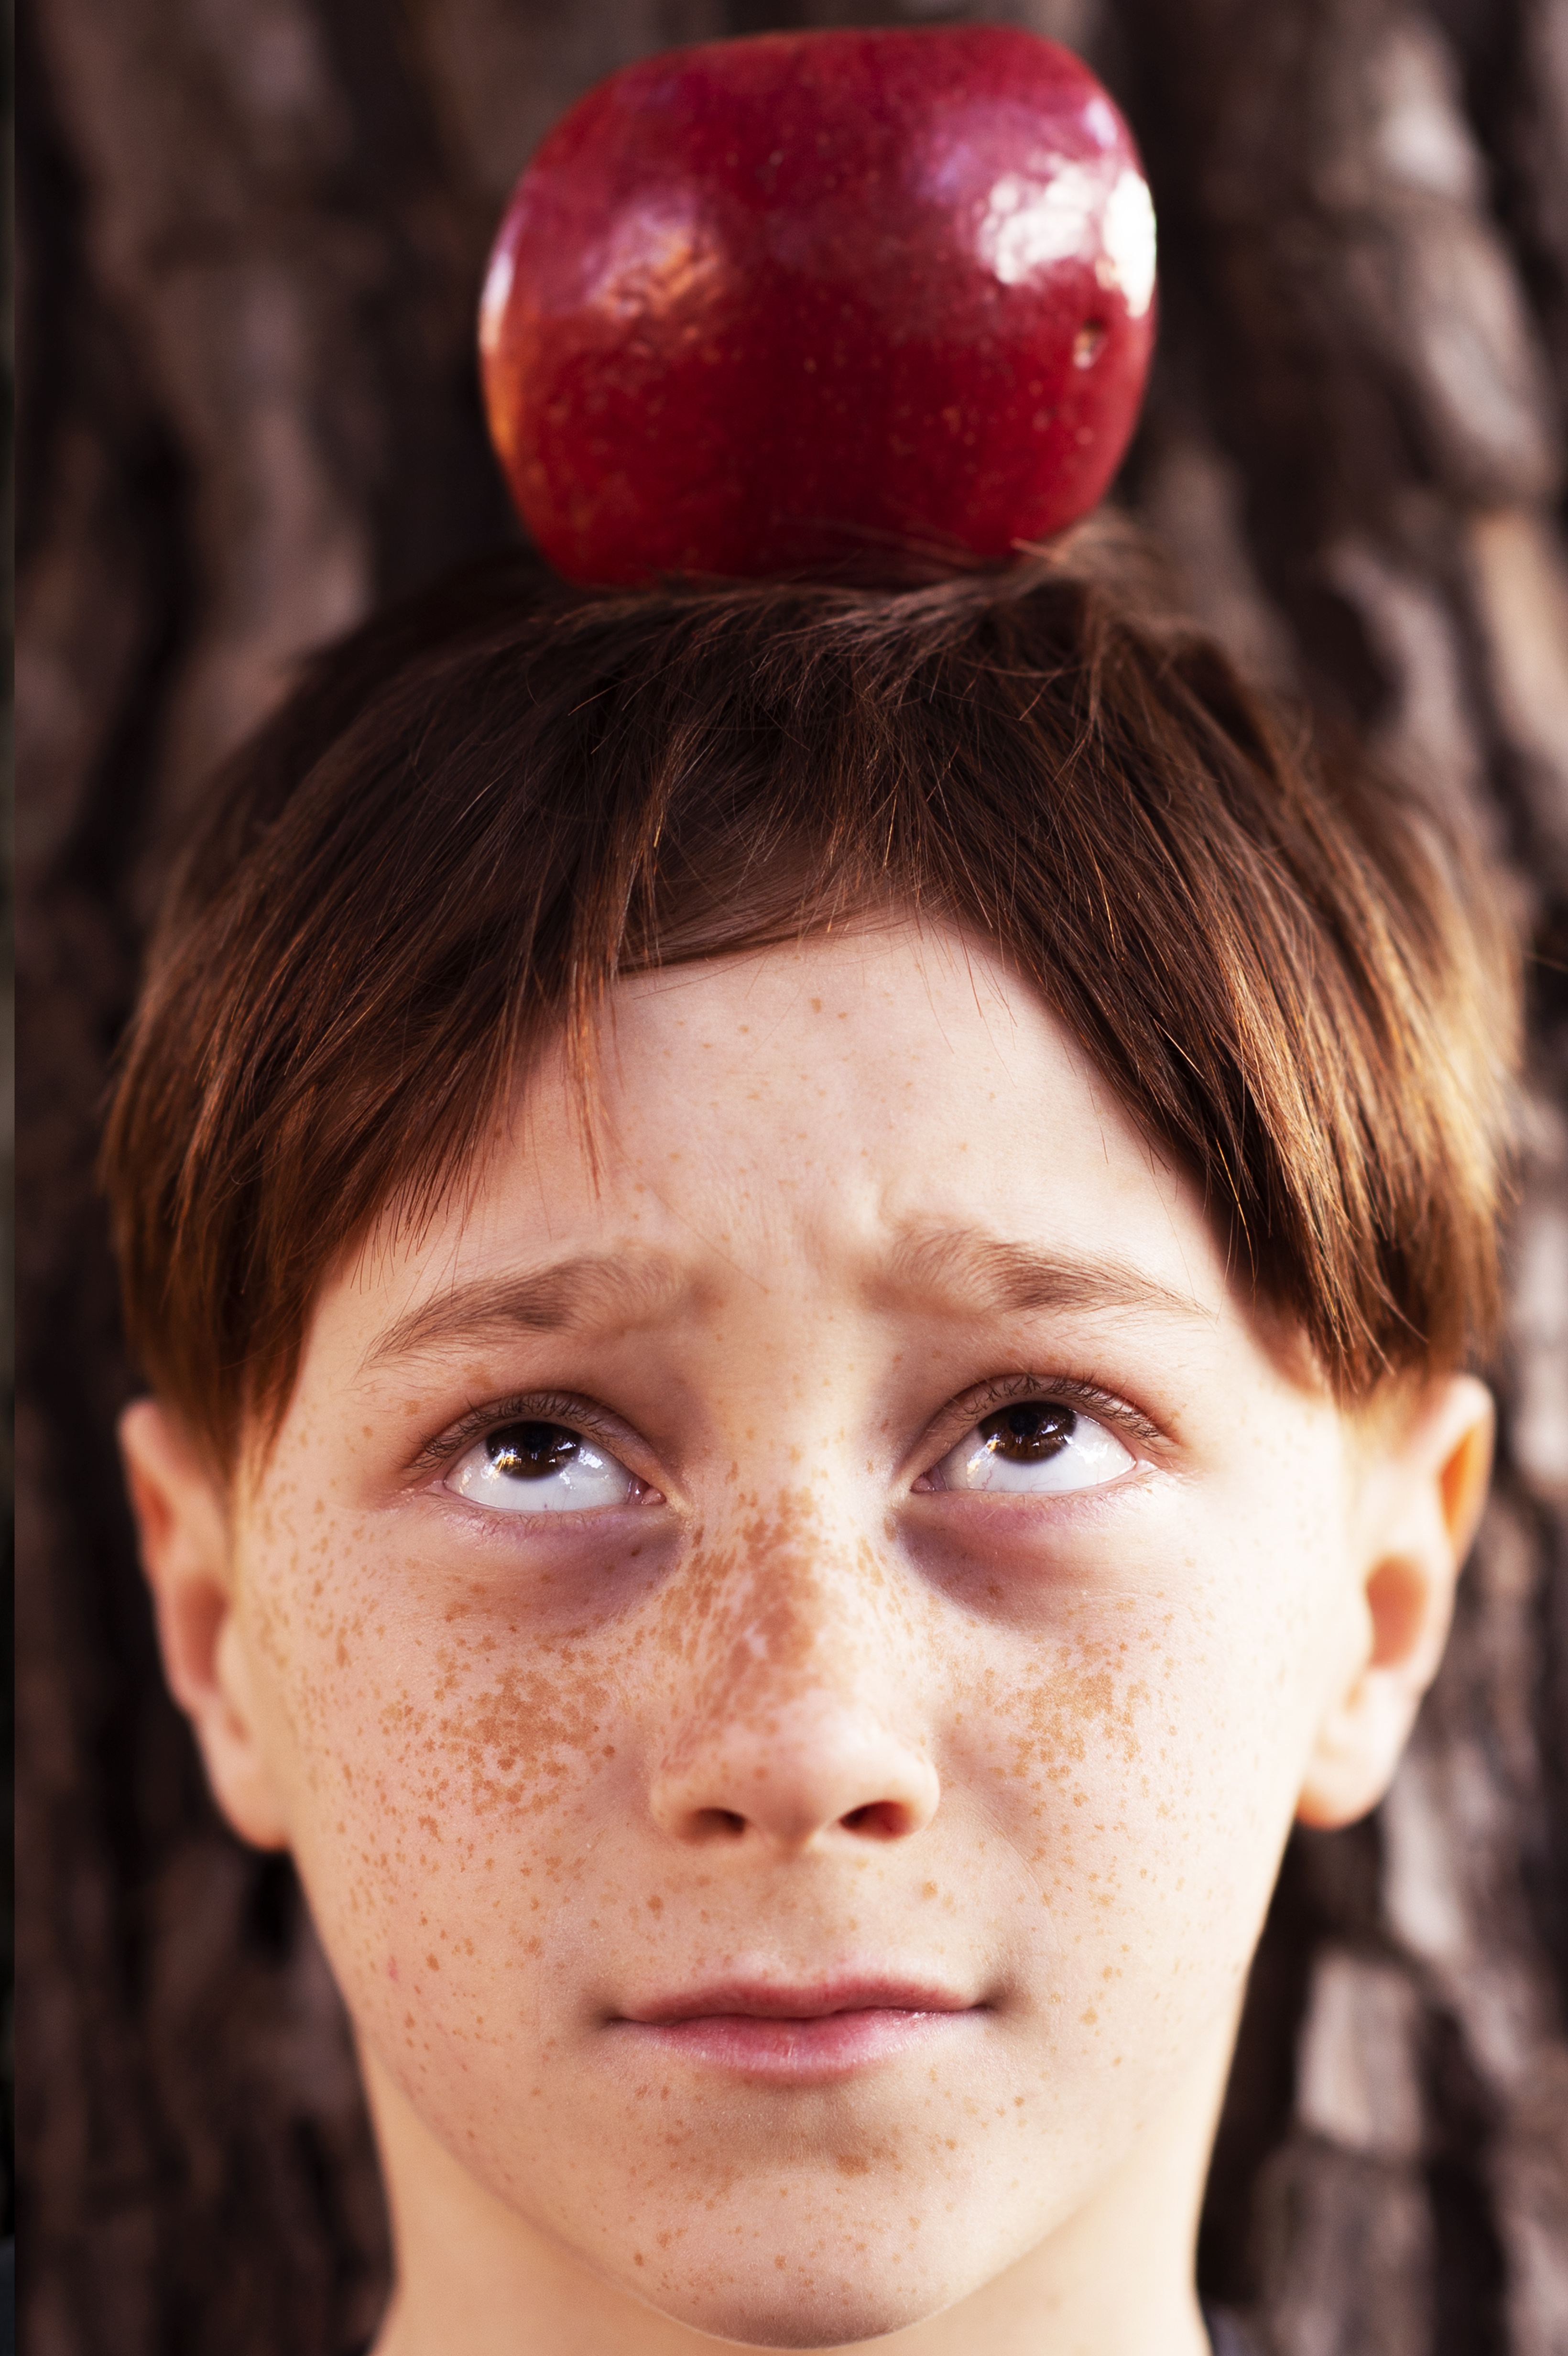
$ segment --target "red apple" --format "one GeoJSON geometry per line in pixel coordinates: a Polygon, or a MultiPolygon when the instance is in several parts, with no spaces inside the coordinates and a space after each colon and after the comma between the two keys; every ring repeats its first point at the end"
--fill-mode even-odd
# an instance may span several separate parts
{"type": "Polygon", "coordinates": [[[830,573],[893,582],[997,562],[1083,515],[1107,487],[1134,426],[1154,337],[1154,227],[1147,187],[1128,128],[1088,69],[1062,48],[1013,28],[966,27],[772,35],[677,50],[633,66],[597,86],[557,124],[520,178],[496,242],[481,305],[480,346],[490,426],[519,510],[545,556],[574,581],[623,585],[682,573],[729,577],[830,573]]]}

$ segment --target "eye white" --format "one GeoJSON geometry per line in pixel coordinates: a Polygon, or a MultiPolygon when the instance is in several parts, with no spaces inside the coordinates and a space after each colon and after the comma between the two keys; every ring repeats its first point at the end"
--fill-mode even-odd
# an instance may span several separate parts
{"type": "Polygon", "coordinates": [[[539,1419],[523,1419],[496,1429],[470,1449],[446,1476],[445,1486],[471,1501],[506,1513],[527,1514],[601,1510],[626,1504],[641,1494],[642,1484],[621,1462],[594,1442],[561,1425],[539,1419]]]}
{"type": "Polygon", "coordinates": [[[1082,1490],[1112,1481],[1134,1464],[1132,1454],[1109,1429],[1077,1410],[1051,1401],[1028,1401],[1000,1410],[984,1419],[945,1456],[928,1477],[942,1490],[1042,1494],[1082,1490]]]}

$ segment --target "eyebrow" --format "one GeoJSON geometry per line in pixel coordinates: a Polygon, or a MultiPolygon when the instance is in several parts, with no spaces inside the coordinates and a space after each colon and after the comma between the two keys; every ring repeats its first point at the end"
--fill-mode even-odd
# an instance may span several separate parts
{"type": "Polygon", "coordinates": [[[940,1229],[908,1233],[894,1249],[883,1282],[899,1290],[918,1290],[928,1299],[946,1297],[956,1313],[971,1313],[977,1305],[1004,1314],[1050,1311],[1083,1313],[1149,1312],[1211,1324],[1214,1312],[1193,1295],[1174,1290],[1137,1265],[1113,1258],[1071,1256],[969,1229],[940,1229]]]}
{"type": "MultiPolygon", "coordinates": [[[[385,1330],[365,1353],[364,1369],[495,1334],[628,1327],[654,1323],[693,1290],[693,1281],[668,1255],[581,1255],[522,1272],[476,1278],[421,1304],[385,1330]]],[[[1194,1297],[1173,1290],[1146,1271],[1121,1260],[1061,1255],[974,1230],[922,1230],[901,1237],[869,1288],[877,1295],[917,1293],[949,1306],[953,1314],[972,1314],[977,1307],[995,1312],[1156,1313],[1210,1323],[1213,1315],[1194,1297]]]]}
{"type": "Polygon", "coordinates": [[[496,1333],[552,1333],[599,1326],[624,1327],[649,1323],[668,1312],[691,1285],[667,1255],[581,1255],[530,1270],[476,1278],[418,1306],[385,1330],[365,1353],[365,1369],[496,1333]]]}

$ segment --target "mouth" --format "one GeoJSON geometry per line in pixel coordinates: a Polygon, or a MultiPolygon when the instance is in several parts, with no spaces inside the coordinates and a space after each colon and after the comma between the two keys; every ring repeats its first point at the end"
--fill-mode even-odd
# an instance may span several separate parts
{"type": "Polygon", "coordinates": [[[800,2083],[825,2083],[903,2055],[931,2052],[957,2035],[971,2033],[991,2008],[948,1989],[916,1982],[859,1979],[792,1987],[759,1982],[732,1982],[652,2000],[612,2019],[607,2026],[643,2051],[757,2079],[800,2083]]]}

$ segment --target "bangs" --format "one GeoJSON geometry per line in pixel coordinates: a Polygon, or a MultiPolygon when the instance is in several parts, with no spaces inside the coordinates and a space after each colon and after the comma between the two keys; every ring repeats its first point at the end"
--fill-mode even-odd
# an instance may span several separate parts
{"type": "Polygon", "coordinates": [[[1231,1237],[1237,1272],[1297,1322],[1340,1395],[1359,1398],[1392,1373],[1485,1352],[1498,1315],[1497,1224],[1519,1015],[1510,940],[1470,852],[1349,750],[1327,755],[1243,684],[1217,648],[1161,607],[1136,562],[1083,534],[1072,549],[1005,575],[897,594],[769,584],[611,598],[563,592],[520,558],[494,562],[321,656],[279,718],[230,766],[165,911],[104,1147],[133,1339],[153,1382],[226,1463],[246,1421],[276,1428],[322,1277],[392,1203],[417,1219],[445,1196],[542,1041],[563,1031],[585,1076],[603,1001],[620,977],[904,913],[973,933],[1036,989],[1153,1141],[1191,1173],[1231,1237]]]}

